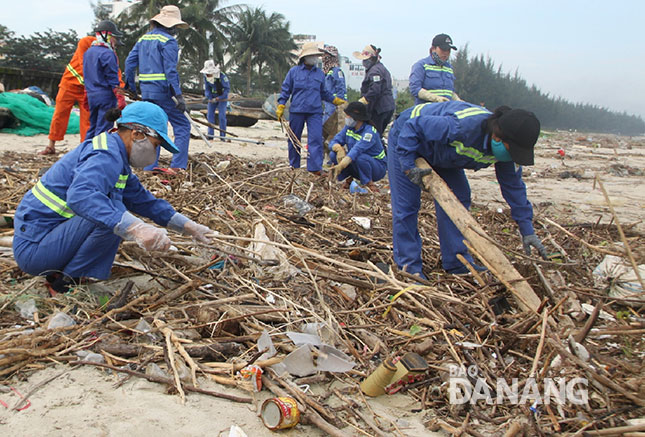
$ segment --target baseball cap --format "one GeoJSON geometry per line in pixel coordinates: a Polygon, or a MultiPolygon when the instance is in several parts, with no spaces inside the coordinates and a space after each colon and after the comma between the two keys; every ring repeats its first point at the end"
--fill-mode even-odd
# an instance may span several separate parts
{"type": "Polygon", "coordinates": [[[509,148],[509,152],[514,162],[521,165],[534,165],[534,147],[538,139],[540,131],[540,123],[534,113],[520,109],[511,109],[499,117],[498,124],[501,130],[502,140],[508,144],[509,148]]]}
{"type": "Polygon", "coordinates": [[[449,49],[457,50],[457,47],[453,45],[453,42],[450,36],[446,34],[438,34],[433,38],[432,42],[432,46],[436,46],[444,50],[451,50],[449,49]]]}
{"type": "Polygon", "coordinates": [[[117,125],[128,123],[137,123],[152,129],[158,134],[162,141],[161,145],[167,150],[173,153],[178,153],[179,149],[168,136],[168,118],[165,112],[160,107],[153,103],[144,101],[138,101],[127,105],[123,110],[120,118],[116,121],[117,125]]]}

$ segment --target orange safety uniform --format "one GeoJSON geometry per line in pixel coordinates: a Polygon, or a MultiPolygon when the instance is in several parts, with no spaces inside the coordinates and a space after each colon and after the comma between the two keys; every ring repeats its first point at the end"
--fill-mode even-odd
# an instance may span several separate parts
{"type": "MultiPolygon", "coordinates": [[[[67,65],[59,85],[59,90],[56,99],[55,110],[52,119],[49,132],[49,139],[53,141],[62,141],[68,125],[70,114],[74,104],[78,103],[80,110],[80,130],[81,142],[85,141],[85,136],[90,126],[90,115],[88,107],[83,104],[84,100],[85,90],[83,78],[83,56],[97,38],[93,36],[87,36],[80,39],[73,57],[67,65]]],[[[120,87],[124,86],[121,76],[121,71],[119,70],[120,87]]]]}

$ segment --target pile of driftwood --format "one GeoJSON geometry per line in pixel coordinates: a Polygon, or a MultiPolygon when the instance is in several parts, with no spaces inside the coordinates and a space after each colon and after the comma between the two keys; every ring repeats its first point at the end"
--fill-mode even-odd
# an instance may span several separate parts
{"type": "MultiPolygon", "coordinates": [[[[443,429],[455,435],[547,435],[557,433],[600,435],[643,430],[644,425],[629,421],[645,416],[644,320],[642,299],[608,297],[607,287],[595,284],[592,270],[610,253],[635,264],[643,263],[645,243],[630,227],[592,223],[558,223],[536,212],[536,230],[552,254],[549,262],[524,255],[509,212],[476,205],[472,212],[478,227],[471,226],[474,251],[489,260],[488,247],[510,261],[503,269],[493,260],[490,273],[459,277],[442,273],[433,207],[428,194],[419,218],[427,280],[398,271],[391,258],[391,209],[385,180],[380,182],[381,194],[350,194],[335,183],[273,162],[247,162],[230,156],[195,155],[186,172],[174,177],[141,174],[143,184],[178,210],[215,231],[211,245],[200,244],[176,234],[170,235],[177,250],[151,256],[130,242],[121,245],[110,282],[80,284],[72,293],[49,298],[41,279],[22,274],[8,254],[2,258],[3,288],[0,303],[0,384],[55,363],[106,367],[126,375],[120,384],[133,375],[164,384],[174,393],[198,392],[239,402],[252,402],[253,387],[235,373],[253,363],[263,369],[262,386],[277,395],[296,398],[304,420],[335,436],[357,431],[366,435],[406,435],[395,423],[381,418],[371,408],[357,385],[385,359],[415,351],[429,363],[424,377],[398,391],[417,400],[416,410],[427,412],[427,428],[443,429]],[[340,373],[321,372],[305,377],[289,376],[271,369],[296,349],[285,333],[299,331],[304,324],[314,324],[325,343],[346,354],[354,369],[340,373]],[[560,379],[586,381],[586,403],[572,402],[564,391],[541,397],[551,403],[496,401],[499,381],[516,382],[520,397],[530,385],[543,395],[547,384],[560,379]],[[451,402],[451,387],[461,384],[491,395],[476,401],[451,402]],[[322,384],[341,379],[345,386],[317,396],[297,388],[304,383],[322,384]],[[199,387],[202,377],[251,392],[205,390],[199,387]],[[75,325],[46,329],[60,311],[71,317],[75,325]],[[21,315],[16,305],[34,298],[36,312],[21,315]],[[271,348],[259,341],[264,332],[271,336],[271,348]],[[98,354],[102,359],[90,359],[86,352],[98,354]]],[[[43,169],[43,159],[7,152],[3,158],[0,207],[7,218],[43,169]]],[[[323,351],[314,347],[311,352],[314,362],[325,358],[323,351]]]]}

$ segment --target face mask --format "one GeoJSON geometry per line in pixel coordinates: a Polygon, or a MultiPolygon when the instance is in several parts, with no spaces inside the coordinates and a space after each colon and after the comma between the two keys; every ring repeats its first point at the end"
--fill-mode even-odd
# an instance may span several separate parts
{"type": "Polygon", "coordinates": [[[438,66],[442,66],[446,64],[446,61],[443,61],[436,52],[433,52],[432,51],[431,56],[433,60],[438,66]]]}
{"type": "Polygon", "coordinates": [[[374,63],[375,62],[371,59],[365,59],[367,60],[363,60],[362,63],[365,69],[369,69],[374,63]]]}
{"type": "Polygon", "coordinates": [[[498,141],[491,138],[491,146],[493,154],[498,161],[503,162],[509,162],[513,160],[509,152],[504,145],[502,141],[498,141]]]}
{"type": "Polygon", "coordinates": [[[316,60],[317,56],[313,55],[308,55],[310,56],[305,56],[303,59],[304,64],[308,66],[313,66],[316,64],[316,60]]]}
{"type": "Polygon", "coordinates": [[[206,77],[206,81],[212,84],[215,82],[215,78],[214,75],[207,75],[206,77]]]}
{"type": "Polygon", "coordinates": [[[350,117],[346,117],[345,120],[345,125],[351,128],[356,126],[357,122],[357,121],[350,117]]]}
{"type": "Polygon", "coordinates": [[[156,148],[147,137],[140,140],[133,140],[129,160],[131,166],[137,168],[143,168],[154,163],[157,158],[156,148]]]}

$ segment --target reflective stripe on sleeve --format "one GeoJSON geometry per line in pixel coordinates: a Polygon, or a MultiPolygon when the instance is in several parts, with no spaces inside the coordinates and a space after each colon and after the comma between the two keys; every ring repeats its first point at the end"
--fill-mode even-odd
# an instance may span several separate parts
{"type": "Polygon", "coordinates": [[[96,150],[108,150],[107,138],[107,134],[105,132],[95,137],[92,139],[93,149],[96,150]]]}
{"type": "Polygon", "coordinates": [[[449,144],[455,148],[457,153],[460,155],[466,156],[480,163],[489,164],[493,164],[497,162],[497,159],[493,156],[489,155],[485,155],[480,151],[474,148],[465,146],[462,142],[454,141],[449,144]]]}
{"type": "Polygon", "coordinates": [[[440,66],[428,64],[424,64],[423,66],[425,70],[429,71],[433,71],[446,72],[452,74],[454,74],[453,69],[449,67],[444,66],[440,66]]]}
{"type": "Polygon", "coordinates": [[[119,189],[123,189],[127,186],[126,185],[129,175],[125,174],[127,175],[119,175],[119,177],[118,181],[115,185],[115,188],[119,189]]]}
{"type": "Polygon", "coordinates": [[[378,160],[384,159],[386,155],[385,156],[385,152],[383,149],[378,155],[374,156],[375,159],[380,159],[378,160]]]}
{"type": "Polygon", "coordinates": [[[70,218],[75,216],[74,212],[68,208],[67,203],[46,188],[39,180],[36,185],[32,188],[32,192],[37,199],[50,209],[65,218],[70,218]]]}
{"type": "Polygon", "coordinates": [[[68,63],[66,67],[69,72],[76,78],[81,85],[84,85],[84,80],[82,76],[73,68],[71,64],[68,63]]]}
{"type": "Polygon", "coordinates": [[[346,135],[356,140],[360,140],[362,139],[360,135],[355,133],[354,131],[348,130],[346,131],[346,135]]]}

